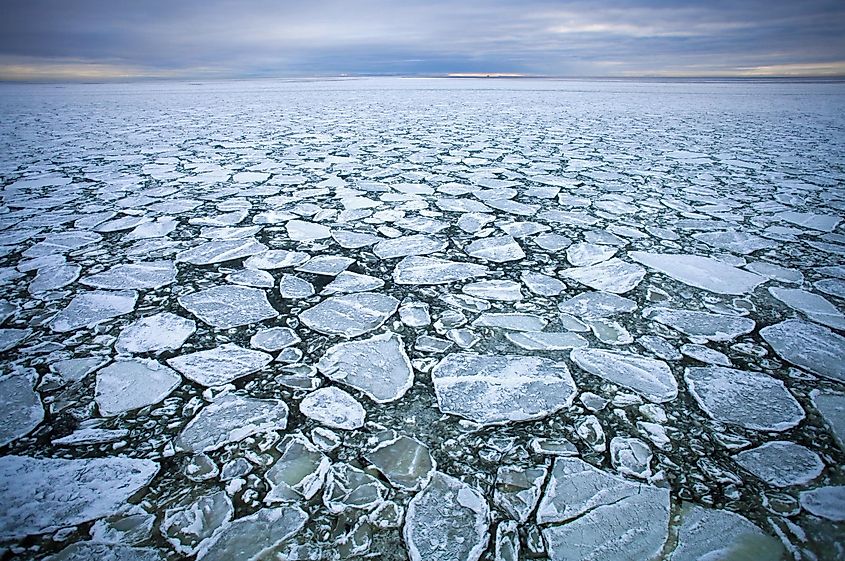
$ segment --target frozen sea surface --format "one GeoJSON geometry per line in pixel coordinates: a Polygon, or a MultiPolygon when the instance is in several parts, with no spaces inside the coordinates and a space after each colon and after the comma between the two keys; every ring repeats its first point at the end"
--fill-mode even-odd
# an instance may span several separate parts
{"type": "Polygon", "coordinates": [[[0,559],[298,560],[739,560],[828,561],[845,557],[845,84],[835,81],[658,81],[393,79],[0,86],[0,559]]]}

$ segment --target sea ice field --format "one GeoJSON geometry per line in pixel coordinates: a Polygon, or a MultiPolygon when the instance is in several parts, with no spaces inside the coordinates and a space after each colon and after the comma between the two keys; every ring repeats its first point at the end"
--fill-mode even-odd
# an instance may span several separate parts
{"type": "Polygon", "coordinates": [[[391,561],[698,561],[834,561],[845,557],[845,83],[834,81],[380,79],[0,85],[0,558],[60,561],[286,561],[364,559],[391,561]]]}

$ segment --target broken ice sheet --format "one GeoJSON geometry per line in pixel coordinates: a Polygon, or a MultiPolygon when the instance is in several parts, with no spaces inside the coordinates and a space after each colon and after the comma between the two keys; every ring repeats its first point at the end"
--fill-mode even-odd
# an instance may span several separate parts
{"type": "Polygon", "coordinates": [[[184,499],[166,510],[160,526],[160,531],[164,538],[181,554],[192,555],[204,540],[212,536],[231,520],[234,510],[232,503],[225,491],[218,491],[207,495],[202,495],[194,500],[184,499]]]}
{"type": "Polygon", "coordinates": [[[302,435],[295,435],[286,439],[282,444],[282,455],[267,472],[265,476],[270,486],[270,490],[265,499],[266,503],[295,501],[302,497],[310,500],[321,488],[330,465],[330,460],[302,435]]]}
{"type": "Polygon", "coordinates": [[[117,544],[86,542],[77,542],[66,547],[58,553],[47,558],[46,561],[89,561],[95,559],[99,561],[165,561],[164,554],[155,549],[144,547],[134,547],[126,545],[117,544]]]}
{"type": "Polygon", "coordinates": [[[207,452],[215,450],[230,442],[236,442],[250,435],[271,430],[284,430],[287,426],[288,407],[282,400],[262,399],[247,397],[236,394],[227,394],[218,398],[212,403],[202,408],[197,414],[185,427],[176,439],[175,443],[177,449],[194,452],[207,452]]]}
{"type": "Polygon", "coordinates": [[[34,370],[25,369],[23,370],[14,370],[0,374],[0,419],[0,446],[3,446],[27,434],[37,427],[44,419],[44,411],[40,396],[33,387],[38,375],[34,370]]]}
{"type": "Polygon", "coordinates": [[[177,254],[176,261],[189,263],[195,265],[206,265],[236,260],[262,253],[267,250],[266,246],[253,239],[237,240],[210,241],[177,254]]]}
{"type": "Polygon", "coordinates": [[[642,280],[645,275],[645,269],[638,265],[626,262],[614,257],[606,261],[590,266],[565,269],[560,272],[561,276],[574,280],[595,289],[615,294],[624,294],[634,289],[642,280]]]}
{"type": "Polygon", "coordinates": [[[117,290],[124,289],[155,289],[175,282],[177,273],[175,265],[169,261],[156,261],[154,262],[143,262],[117,265],[104,272],[84,277],[80,281],[79,283],[97,288],[117,290]]]}
{"type": "Polygon", "coordinates": [[[633,251],[628,254],[634,260],[688,285],[720,294],[735,295],[741,295],[752,291],[767,279],[710,257],[687,254],[668,254],[633,251]]]}
{"type": "Polygon", "coordinates": [[[826,486],[811,490],[801,492],[800,497],[800,503],[802,507],[814,515],[834,521],[839,522],[845,521],[845,486],[826,486]]]}
{"type": "Polygon", "coordinates": [[[57,527],[71,526],[114,513],[124,505],[126,500],[148,484],[158,472],[159,466],[154,461],[119,457],[66,460],[68,459],[33,458],[20,456],[0,456],[0,504],[5,505],[0,514],[0,540],[8,540],[48,532],[57,527]]]}
{"type": "Polygon", "coordinates": [[[359,428],[363,426],[366,413],[361,404],[349,393],[334,387],[319,388],[308,395],[300,402],[299,407],[300,412],[307,417],[332,428],[350,430],[359,428]]]}
{"type": "Polygon", "coordinates": [[[299,318],[305,325],[314,330],[324,334],[341,335],[348,338],[355,337],[376,329],[382,325],[398,309],[399,301],[391,296],[381,294],[365,292],[327,298],[315,306],[300,313],[299,318]]]}
{"type": "Polygon", "coordinates": [[[287,327],[274,327],[260,330],[253,335],[250,340],[250,346],[268,352],[275,352],[301,342],[300,338],[295,331],[287,327]]]}
{"type": "Polygon", "coordinates": [[[384,240],[379,241],[373,248],[373,252],[381,259],[387,259],[417,255],[426,255],[444,250],[448,244],[446,241],[421,234],[402,236],[397,238],[384,240]]]}
{"type": "Polygon", "coordinates": [[[370,451],[363,456],[368,461],[385,476],[391,485],[402,490],[412,491],[417,490],[426,485],[437,466],[429,451],[428,447],[417,439],[404,435],[398,435],[388,431],[376,435],[380,442],[370,451]]]}
{"type": "Polygon", "coordinates": [[[73,264],[63,264],[60,265],[38,269],[38,272],[28,287],[30,294],[36,295],[45,292],[59,289],[71,284],[77,280],[82,270],[81,266],[73,264]]]}
{"type": "Polygon", "coordinates": [[[574,349],[570,355],[571,359],[581,368],[590,373],[635,391],[650,401],[660,403],[673,400],[677,397],[678,389],[677,383],[669,367],[665,362],[647,357],[626,352],[608,351],[600,349],[574,349]]]}
{"type": "Polygon", "coordinates": [[[196,330],[195,322],[167,312],[142,318],[129,325],[122,330],[115,344],[115,351],[128,354],[154,352],[179,349],[184,343],[196,330]]]}
{"type": "Polygon", "coordinates": [[[139,359],[118,360],[97,372],[95,392],[95,397],[101,416],[114,416],[135,409],[158,403],[168,396],[180,384],[181,376],[171,369],[153,360],[139,359]]]}
{"type": "Polygon", "coordinates": [[[493,500],[496,505],[506,511],[512,518],[520,523],[525,523],[539,501],[542,487],[545,482],[547,471],[546,467],[519,468],[521,467],[502,466],[497,471],[493,500]]]}
{"type": "Polygon", "coordinates": [[[232,561],[236,559],[255,560],[263,558],[285,541],[301,530],[308,518],[307,514],[297,506],[290,505],[277,508],[263,508],[250,515],[239,518],[224,525],[219,532],[200,546],[197,556],[197,561],[232,561]]]}
{"type": "Polygon", "coordinates": [[[387,487],[375,477],[364,471],[344,463],[335,463],[330,468],[325,481],[323,496],[323,502],[330,512],[339,513],[348,510],[357,510],[372,511],[383,503],[389,491],[387,487]]]}
{"type": "Polygon", "coordinates": [[[480,355],[468,353],[454,353],[446,356],[432,369],[431,375],[439,408],[445,413],[454,414],[484,425],[492,425],[543,418],[571,405],[577,390],[565,363],[542,358],[507,355],[480,355]]]}
{"type": "Polygon", "coordinates": [[[216,328],[225,329],[259,322],[277,317],[279,313],[269,302],[264,290],[236,285],[214,287],[194,293],[179,297],[178,301],[181,306],[204,322],[216,328]]]}
{"type": "Polygon", "coordinates": [[[228,343],[211,349],[178,356],[167,360],[168,364],[186,377],[204,386],[216,386],[225,384],[254,372],[269,364],[273,359],[272,355],[263,352],[243,348],[232,343],[228,343]]]}
{"type": "Polygon", "coordinates": [[[701,408],[714,420],[755,430],[784,431],[797,425],[805,416],[804,411],[782,382],[764,373],[740,370],[716,366],[686,368],[684,377],[691,393],[701,408]]]}
{"type": "Polygon", "coordinates": [[[677,545],[669,556],[669,561],[701,561],[705,559],[732,561],[781,561],[785,554],[784,548],[778,540],[764,532],[745,518],[731,511],[706,508],[686,502],[681,505],[677,545]]]}
{"type": "Polygon", "coordinates": [[[50,324],[53,331],[63,333],[83,327],[91,326],[112,318],[127,314],[133,311],[138,297],[137,292],[130,290],[124,291],[94,291],[77,293],[68,306],[57,314],[50,324]]]}
{"type": "Polygon", "coordinates": [[[760,335],[774,350],[780,356],[787,361],[812,372],[839,382],[845,382],[845,338],[825,327],[801,320],[787,320],[780,323],[760,329],[760,335]]]}
{"type": "Polygon", "coordinates": [[[10,328],[6,329],[0,329],[0,352],[6,351],[16,347],[29,337],[32,333],[32,330],[28,329],[17,329],[10,328]]]}
{"type": "Polygon", "coordinates": [[[452,561],[459,559],[466,561],[478,561],[488,544],[489,506],[480,491],[455,478],[436,471],[429,484],[411,500],[408,507],[403,533],[411,561],[452,561]]]}
{"type": "Polygon", "coordinates": [[[668,538],[669,511],[670,505],[669,490],[629,481],[600,470],[577,458],[556,458],[545,493],[537,510],[537,522],[542,525],[550,559],[554,561],[578,561],[590,559],[638,561],[655,558],[668,538]]]}
{"type": "Polygon", "coordinates": [[[743,468],[770,485],[777,487],[785,487],[795,485],[805,485],[820,475],[824,469],[824,465],[818,455],[805,447],[788,441],[772,441],[755,448],[743,451],[734,456],[734,460],[743,468]]]}
{"type": "Polygon", "coordinates": [[[414,375],[410,360],[405,351],[403,341],[398,335],[390,332],[364,340],[340,343],[328,349],[320,360],[317,366],[321,373],[334,381],[342,383],[361,391],[377,403],[387,403],[401,398],[413,385],[414,375]]]}
{"type": "Polygon", "coordinates": [[[705,339],[711,341],[728,341],[753,331],[755,327],[755,320],[744,317],[689,310],[681,310],[665,308],[648,308],[643,311],[643,316],[673,328],[691,337],[705,339]]]}
{"type": "Polygon", "coordinates": [[[436,258],[415,256],[410,256],[405,258],[396,265],[393,274],[394,282],[400,285],[433,285],[450,283],[487,275],[489,270],[486,266],[469,263],[445,260],[436,258]]]}
{"type": "Polygon", "coordinates": [[[510,236],[499,236],[501,237],[485,238],[473,242],[466,246],[465,251],[469,256],[495,262],[502,262],[519,260],[525,258],[525,253],[517,242],[510,236]]]}
{"type": "Polygon", "coordinates": [[[800,289],[791,289],[776,287],[769,287],[769,293],[788,306],[801,312],[813,321],[835,329],[845,330],[845,316],[832,304],[822,296],[800,289]]]}
{"type": "Polygon", "coordinates": [[[374,290],[378,289],[384,286],[384,281],[379,278],[347,271],[343,271],[336,276],[335,279],[326,286],[321,293],[326,295],[362,292],[374,290]]]}
{"type": "Polygon", "coordinates": [[[819,390],[813,390],[810,395],[814,407],[818,410],[825,422],[829,427],[840,447],[845,451],[845,394],[819,390]]]}

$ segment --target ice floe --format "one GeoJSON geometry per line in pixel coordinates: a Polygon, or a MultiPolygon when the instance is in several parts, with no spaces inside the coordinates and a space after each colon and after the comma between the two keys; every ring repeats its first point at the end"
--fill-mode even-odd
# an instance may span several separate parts
{"type": "Polygon", "coordinates": [[[0,403],[2,403],[2,413],[0,413],[0,446],[4,446],[27,434],[37,427],[44,420],[44,411],[39,393],[32,388],[38,376],[34,371],[26,370],[15,370],[0,375],[0,403]]]}
{"type": "Polygon", "coordinates": [[[707,508],[691,503],[684,503],[680,510],[680,525],[678,529],[677,545],[672,551],[668,559],[672,561],[701,561],[705,559],[715,561],[781,561],[785,554],[784,548],[778,540],[767,534],[744,517],[730,511],[707,508]]]}
{"type": "Polygon", "coordinates": [[[142,318],[122,329],[115,344],[115,349],[120,353],[133,354],[174,350],[178,350],[190,336],[194,334],[196,330],[195,322],[168,312],[157,314],[142,318]]]}
{"type": "Polygon", "coordinates": [[[400,398],[413,386],[414,375],[410,360],[406,354],[402,340],[397,334],[386,333],[364,340],[340,343],[328,349],[317,365],[320,372],[332,380],[339,382],[361,391],[377,403],[386,403],[400,398]]]}
{"type": "Polygon", "coordinates": [[[633,251],[628,255],[636,261],[667,275],[672,278],[688,285],[720,294],[735,295],[741,295],[752,291],[768,279],[735,267],[729,264],[710,257],[686,254],[668,254],[633,251]]]}
{"type": "Polygon", "coordinates": [[[571,351],[570,357],[579,367],[592,374],[635,391],[647,399],[659,403],[673,400],[677,397],[678,389],[677,383],[669,367],[665,362],[651,358],[626,352],[584,348],[571,351]]]}
{"type": "Polygon", "coordinates": [[[120,457],[72,459],[35,458],[11,455],[0,457],[0,501],[4,506],[0,516],[0,539],[5,540],[20,538],[78,524],[111,514],[124,506],[125,502],[148,484],[158,472],[159,466],[155,461],[120,457]]]}
{"type": "Polygon", "coordinates": [[[214,327],[225,329],[259,322],[277,317],[280,313],[268,302],[265,290],[235,285],[214,287],[179,297],[178,302],[182,307],[204,322],[214,327]]]}
{"type": "Polygon", "coordinates": [[[169,261],[159,261],[155,262],[145,262],[117,265],[104,272],[82,278],[79,283],[97,288],[114,290],[127,289],[155,289],[175,282],[177,273],[175,265],[169,261]]]}
{"type": "Polygon", "coordinates": [[[714,420],[755,430],[784,431],[797,425],[805,416],[804,411],[781,381],[764,373],[740,370],[716,366],[686,368],[684,377],[691,393],[701,408],[714,420]]]}
{"type": "Polygon", "coordinates": [[[752,332],[756,324],[753,319],[745,317],[690,310],[683,310],[664,308],[649,308],[643,311],[644,317],[673,328],[688,336],[713,341],[730,341],[741,335],[752,332]]]}
{"type": "Polygon", "coordinates": [[[385,294],[369,293],[355,293],[347,295],[331,297],[300,313],[299,318],[306,326],[321,333],[336,335],[341,335],[348,338],[355,337],[377,329],[398,310],[399,300],[385,294]]]}
{"type": "Polygon", "coordinates": [[[287,427],[288,407],[282,400],[253,398],[234,394],[228,394],[218,398],[212,403],[202,408],[199,412],[185,427],[175,440],[178,449],[194,452],[207,452],[215,450],[231,442],[236,442],[253,434],[271,430],[282,430],[287,427]]]}
{"type": "Polygon", "coordinates": [[[401,285],[429,285],[446,284],[457,281],[461,281],[488,275],[488,267],[481,265],[440,259],[436,258],[415,256],[409,256],[400,261],[396,266],[393,273],[394,282],[401,285]]]}
{"type": "Polygon", "coordinates": [[[181,383],[181,376],[171,369],[153,360],[138,359],[116,361],[98,371],[96,377],[95,397],[101,416],[114,416],[135,409],[158,403],[168,396],[181,383]]]}
{"type": "Polygon", "coordinates": [[[408,506],[403,534],[411,561],[452,561],[459,559],[466,561],[478,561],[488,545],[489,507],[481,492],[457,479],[437,471],[428,485],[411,500],[408,506]]]}
{"type": "Polygon", "coordinates": [[[788,320],[760,329],[760,335],[779,356],[791,363],[832,380],[845,382],[845,338],[825,327],[801,320],[788,320]]]}
{"type": "Polygon", "coordinates": [[[734,461],[743,468],[768,484],[777,487],[785,487],[795,485],[806,485],[822,473],[824,465],[818,455],[801,445],[787,441],[772,441],[755,448],[742,451],[734,456],[734,461]]]}
{"type": "Polygon", "coordinates": [[[61,333],[95,325],[109,319],[130,313],[134,310],[138,295],[136,291],[127,290],[123,291],[94,291],[77,293],[66,308],[55,316],[50,325],[53,331],[61,333]]]}
{"type": "Polygon", "coordinates": [[[273,359],[272,355],[263,352],[243,348],[231,343],[226,343],[215,348],[182,355],[170,359],[166,362],[176,370],[186,377],[204,386],[215,386],[225,384],[254,372],[269,364],[273,359]]]}
{"type": "Polygon", "coordinates": [[[626,262],[615,257],[592,266],[571,268],[561,271],[561,276],[579,282],[597,290],[617,294],[623,294],[632,290],[641,282],[645,275],[645,269],[638,265],[626,262]]]}
{"type": "Polygon", "coordinates": [[[537,522],[544,526],[542,532],[548,547],[548,556],[554,561],[579,561],[585,559],[612,561],[654,559],[662,549],[668,537],[669,513],[670,505],[669,490],[629,481],[602,471],[577,458],[556,458],[546,490],[537,511],[537,522]]]}
{"type": "Polygon", "coordinates": [[[542,358],[507,355],[482,355],[466,353],[448,354],[433,368],[431,374],[439,408],[444,412],[458,415],[484,425],[500,424],[515,421],[523,421],[545,417],[570,405],[576,393],[575,384],[565,363],[542,358]]]}
{"type": "Polygon", "coordinates": [[[299,407],[300,412],[307,417],[332,428],[351,430],[359,428],[363,426],[366,414],[361,404],[349,393],[334,387],[328,387],[319,389],[309,394],[300,402],[299,407]]]}

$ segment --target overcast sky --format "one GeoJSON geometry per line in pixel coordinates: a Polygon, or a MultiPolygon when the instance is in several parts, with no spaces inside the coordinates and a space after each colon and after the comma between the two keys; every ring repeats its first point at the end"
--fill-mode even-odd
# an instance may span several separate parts
{"type": "Polygon", "coordinates": [[[581,76],[845,75],[845,0],[691,1],[645,0],[594,1],[389,0],[0,0],[0,79],[90,79],[160,77],[208,78],[356,74],[423,74],[504,73],[581,76]]]}

